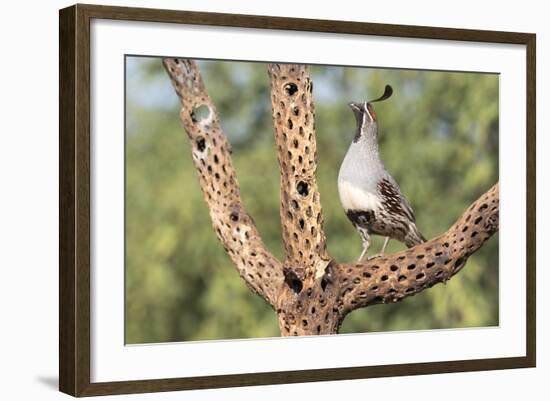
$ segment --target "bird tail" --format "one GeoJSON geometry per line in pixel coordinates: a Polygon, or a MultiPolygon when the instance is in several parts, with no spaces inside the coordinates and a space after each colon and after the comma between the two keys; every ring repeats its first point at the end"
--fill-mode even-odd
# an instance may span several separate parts
{"type": "Polygon", "coordinates": [[[410,228],[409,232],[405,238],[405,245],[409,248],[425,242],[427,241],[425,237],[421,234],[417,227],[413,223],[410,227],[410,228]]]}

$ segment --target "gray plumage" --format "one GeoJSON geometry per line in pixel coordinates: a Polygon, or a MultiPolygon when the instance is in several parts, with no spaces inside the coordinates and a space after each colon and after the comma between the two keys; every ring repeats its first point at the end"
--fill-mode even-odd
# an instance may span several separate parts
{"type": "MultiPolygon", "coordinates": [[[[363,252],[359,259],[362,260],[370,244],[370,235],[374,234],[386,237],[381,253],[383,253],[389,239],[395,239],[405,243],[408,248],[426,241],[416,226],[414,212],[401,192],[398,184],[386,169],[380,157],[378,147],[378,122],[371,103],[353,102],[349,104],[353,111],[357,122],[356,134],[341,165],[338,178],[338,188],[341,202],[349,218],[359,233],[363,243],[363,252]]],[[[383,100],[391,95],[391,87],[388,86],[384,95],[379,100],[383,100]]]]}

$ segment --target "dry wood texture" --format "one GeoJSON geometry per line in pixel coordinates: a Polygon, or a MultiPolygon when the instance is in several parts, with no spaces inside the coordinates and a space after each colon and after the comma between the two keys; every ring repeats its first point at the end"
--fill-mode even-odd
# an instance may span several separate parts
{"type": "Polygon", "coordinates": [[[417,293],[438,283],[447,281],[464,267],[469,256],[479,249],[499,228],[499,187],[497,183],[469,207],[452,227],[442,235],[402,252],[373,259],[365,263],[343,264],[338,266],[338,279],[337,284],[343,291],[336,305],[343,316],[355,309],[378,303],[396,302],[406,297],[417,293]]]}
{"type": "Polygon", "coordinates": [[[446,233],[403,252],[372,259],[363,263],[341,264],[334,261],[327,253],[322,210],[316,179],[316,159],[315,114],[312,93],[312,84],[306,65],[270,64],[267,71],[271,80],[271,96],[275,137],[281,176],[281,202],[280,213],[286,257],[283,264],[271,255],[263,243],[252,219],[243,206],[231,159],[231,148],[221,129],[216,111],[207,93],[197,65],[191,60],[165,58],[163,63],[182,104],[180,116],[192,146],[192,154],[205,200],[208,206],[215,231],[245,282],[276,309],[282,335],[311,335],[336,333],[347,313],[355,309],[379,303],[396,302],[450,278],[464,267],[469,256],[482,246],[499,228],[499,190],[498,183],[471,205],[446,233]]]}
{"type": "Polygon", "coordinates": [[[243,205],[231,157],[231,147],[221,127],[215,107],[207,93],[198,68],[194,61],[179,59],[164,59],[163,64],[181,101],[180,117],[192,146],[192,156],[199,178],[200,186],[209,209],[212,222],[218,238],[235,264],[240,275],[251,288],[273,306],[275,306],[282,281],[282,267],[280,262],[268,252],[260,237],[254,222],[247,212],[243,205]]]}

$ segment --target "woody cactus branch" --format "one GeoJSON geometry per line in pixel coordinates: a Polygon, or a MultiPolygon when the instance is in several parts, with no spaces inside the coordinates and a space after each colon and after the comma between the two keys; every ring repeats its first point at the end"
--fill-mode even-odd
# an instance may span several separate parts
{"type": "MultiPolygon", "coordinates": [[[[285,286],[278,307],[280,328],[283,335],[296,334],[316,334],[317,325],[310,326],[301,322],[296,329],[296,316],[301,314],[295,307],[310,309],[314,308],[315,313],[322,313],[324,306],[314,306],[300,299],[303,290],[313,300],[318,291],[322,291],[321,280],[332,260],[326,251],[326,239],[323,226],[323,216],[316,176],[316,159],[315,114],[312,91],[313,87],[307,66],[292,64],[269,64],[267,69],[271,82],[272,115],[280,170],[280,183],[281,197],[280,214],[286,254],[284,265],[285,286]]],[[[327,321],[326,330],[333,330],[333,322],[327,321]]]]}
{"type": "Polygon", "coordinates": [[[447,232],[433,239],[402,252],[373,259],[365,263],[342,264],[338,266],[336,285],[341,288],[341,293],[336,304],[342,319],[349,311],[375,304],[396,302],[429,288],[438,283],[445,282],[460,271],[465,265],[468,258],[482,246],[499,228],[499,184],[497,183],[470,206],[447,232]]]}
{"type": "Polygon", "coordinates": [[[471,205],[447,232],[433,239],[402,252],[372,259],[363,263],[338,264],[327,253],[322,210],[316,179],[316,159],[315,114],[312,93],[312,83],[306,66],[287,64],[269,64],[268,69],[271,85],[273,121],[280,171],[281,202],[280,213],[286,257],[284,263],[280,263],[266,249],[251,218],[244,208],[232,163],[230,146],[221,129],[215,108],[207,94],[196,63],[181,59],[164,59],[163,62],[182,104],[180,116],[192,146],[192,154],[205,200],[208,204],[213,225],[219,239],[236,265],[241,276],[253,290],[269,302],[276,310],[282,335],[312,335],[337,333],[344,318],[352,310],[380,303],[396,302],[449,279],[464,267],[468,258],[484,244],[499,228],[499,188],[498,183],[471,205]],[[204,107],[209,113],[201,119],[197,111],[204,107]]]}
{"type": "Polygon", "coordinates": [[[275,307],[282,282],[282,264],[266,249],[253,220],[246,210],[243,204],[231,157],[231,147],[221,128],[217,111],[206,90],[197,64],[191,60],[172,58],[164,58],[163,63],[181,103],[180,117],[191,145],[192,158],[198,174],[200,186],[209,209],[212,222],[216,235],[235,264],[240,275],[255,292],[275,307]]]}
{"type": "Polygon", "coordinates": [[[288,64],[269,64],[268,71],[271,81],[273,120],[280,171],[281,204],[280,211],[284,243],[287,257],[285,264],[292,266],[300,266],[305,270],[303,275],[315,275],[318,271],[322,273],[330,259],[326,250],[326,239],[323,227],[323,215],[316,178],[316,159],[315,114],[312,93],[312,83],[309,77],[307,66],[288,64]]]}

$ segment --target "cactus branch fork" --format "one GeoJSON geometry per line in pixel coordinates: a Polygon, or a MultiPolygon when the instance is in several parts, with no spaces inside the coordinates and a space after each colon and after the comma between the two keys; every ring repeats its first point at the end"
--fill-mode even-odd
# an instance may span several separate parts
{"type": "Polygon", "coordinates": [[[165,58],[163,63],[181,103],[180,117],[191,144],[192,156],[215,232],[242,278],[250,288],[272,306],[278,317],[282,336],[335,334],[348,313],[356,309],[376,304],[397,302],[450,279],[464,268],[470,255],[477,251],[499,229],[499,187],[497,183],[472,203],[445,233],[398,253],[373,258],[364,262],[344,263],[333,259],[327,252],[323,213],[316,178],[317,161],[314,106],[311,81],[307,66],[292,64],[269,64],[267,68],[271,84],[272,115],[280,172],[280,215],[286,259],[280,262],[266,249],[253,220],[244,207],[231,157],[231,147],[222,131],[216,109],[207,92],[197,64],[189,59],[165,58]]]}

